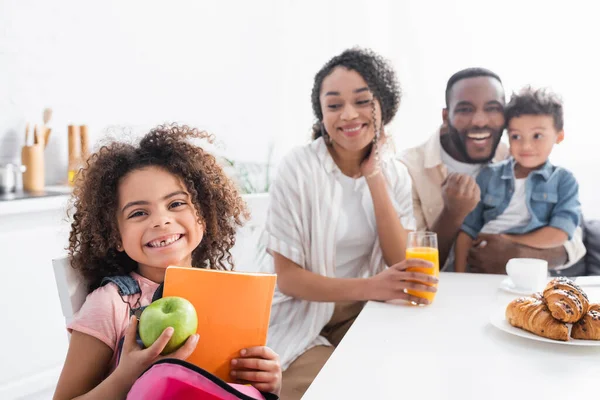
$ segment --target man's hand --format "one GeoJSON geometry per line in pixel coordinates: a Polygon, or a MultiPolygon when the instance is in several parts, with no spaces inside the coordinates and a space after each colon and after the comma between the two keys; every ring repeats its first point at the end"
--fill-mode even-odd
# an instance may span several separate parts
{"type": "Polygon", "coordinates": [[[521,246],[502,235],[496,234],[480,234],[474,242],[473,246],[469,252],[468,258],[468,262],[471,272],[495,274],[504,274],[507,262],[512,258],[516,258],[520,257],[520,252],[521,246]]]}
{"type": "Polygon", "coordinates": [[[444,265],[453,246],[460,228],[468,214],[475,209],[480,199],[480,190],[475,180],[471,176],[455,173],[450,173],[442,184],[442,196],[444,205],[442,211],[431,228],[431,230],[437,233],[440,265],[444,265]]]}
{"type": "Polygon", "coordinates": [[[470,212],[474,210],[480,200],[480,189],[475,180],[469,175],[454,173],[449,173],[442,185],[442,195],[444,203],[444,208],[450,212],[458,220],[462,222],[470,212]]]}

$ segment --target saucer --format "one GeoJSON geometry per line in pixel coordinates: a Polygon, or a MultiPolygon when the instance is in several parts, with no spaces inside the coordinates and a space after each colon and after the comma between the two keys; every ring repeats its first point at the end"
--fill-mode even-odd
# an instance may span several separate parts
{"type": "Polygon", "coordinates": [[[524,295],[530,295],[536,292],[536,291],[528,289],[524,289],[516,287],[510,277],[506,277],[501,283],[499,287],[500,287],[500,289],[504,290],[510,293],[524,295]]]}

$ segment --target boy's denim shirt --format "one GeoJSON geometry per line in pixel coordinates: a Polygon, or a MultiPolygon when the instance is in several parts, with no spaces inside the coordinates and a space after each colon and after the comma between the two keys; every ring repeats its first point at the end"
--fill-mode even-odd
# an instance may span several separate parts
{"type": "MultiPolygon", "coordinates": [[[[578,195],[578,184],[572,173],[565,169],[554,166],[547,160],[543,167],[530,173],[526,179],[525,188],[526,202],[531,218],[530,222],[525,226],[512,228],[505,232],[511,234],[524,234],[546,226],[554,227],[563,230],[571,238],[580,221],[581,210],[578,195]]],[[[481,199],[477,206],[467,217],[464,221],[461,229],[471,237],[476,238],[485,224],[501,215],[507,207],[513,194],[515,181],[514,170],[515,160],[511,158],[489,166],[481,170],[476,180],[481,190],[481,199]]]]}

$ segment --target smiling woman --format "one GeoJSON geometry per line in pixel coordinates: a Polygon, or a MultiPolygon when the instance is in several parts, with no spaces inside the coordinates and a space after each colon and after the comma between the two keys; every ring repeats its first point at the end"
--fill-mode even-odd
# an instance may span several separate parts
{"type": "Polygon", "coordinates": [[[431,263],[419,260],[405,260],[407,230],[414,228],[410,178],[407,171],[393,156],[384,128],[395,116],[400,103],[400,90],[394,71],[383,58],[368,50],[350,49],[333,58],[316,74],[312,94],[312,106],[317,121],[313,127],[313,142],[290,153],[282,162],[270,193],[271,197],[264,239],[267,250],[274,258],[273,270],[278,273],[278,285],[273,303],[268,344],[280,353],[284,370],[282,398],[294,400],[300,398],[352,324],[366,300],[403,299],[427,305],[427,300],[406,294],[405,289],[410,288],[432,292],[437,289],[425,284],[438,281],[434,277],[421,273],[405,272],[409,266],[432,267],[431,263]]]}

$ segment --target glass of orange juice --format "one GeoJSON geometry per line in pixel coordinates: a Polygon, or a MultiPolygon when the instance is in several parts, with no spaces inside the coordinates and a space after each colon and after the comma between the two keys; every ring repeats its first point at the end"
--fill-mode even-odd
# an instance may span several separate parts
{"type": "MultiPolygon", "coordinates": [[[[437,238],[436,233],[424,231],[413,231],[408,233],[408,238],[406,252],[406,259],[419,259],[428,261],[433,263],[433,268],[408,267],[406,271],[416,272],[420,272],[437,277],[439,277],[439,256],[437,238]]],[[[411,290],[406,289],[406,293],[427,299],[432,303],[436,293],[411,290]]],[[[437,287],[437,284],[430,284],[428,285],[437,287]]]]}

